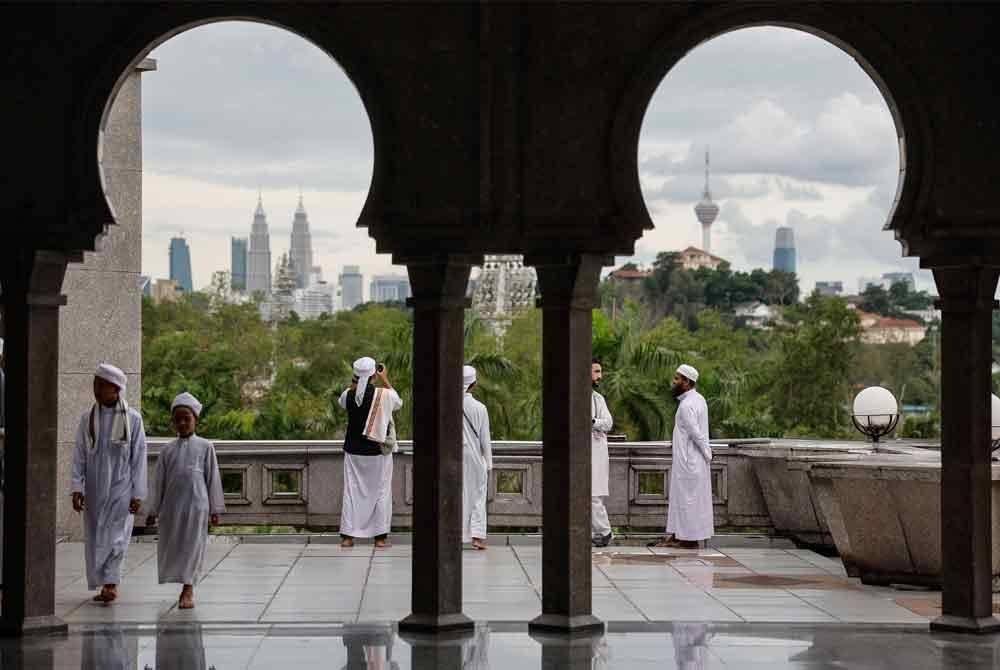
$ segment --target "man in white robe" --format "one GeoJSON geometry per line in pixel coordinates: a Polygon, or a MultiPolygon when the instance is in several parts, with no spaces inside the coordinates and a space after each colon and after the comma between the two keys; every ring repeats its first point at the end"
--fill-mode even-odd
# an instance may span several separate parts
{"type": "Polygon", "coordinates": [[[115,601],[136,513],[147,493],[147,452],[143,421],[140,413],[129,407],[123,397],[127,380],[125,373],[115,366],[102,363],[96,370],[93,387],[96,402],[80,419],[73,456],[71,487],[73,509],[83,513],[86,546],[85,553],[88,588],[102,590],[93,600],[108,603],[115,601]]]}
{"type": "Polygon", "coordinates": [[[194,608],[193,585],[197,583],[201,575],[209,525],[219,525],[219,515],[225,511],[224,497],[219,469],[213,443],[194,434],[203,406],[192,394],[185,392],[175,397],[171,409],[173,423],[178,437],[163,447],[157,459],[154,480],[147,506],[147,526],[158,524],[157,563],[159,584],[178,583],[183,585],[179,600],[179,609],[194,608]]]}
{"type": "Polygon", "coordinates": [[[348,412],[348,424],[344,442],[344,488],[340,528],[343,548],[354,546],[354,538],[374,538],[375,549],[387,547],[392,513],[392,454],[394,446],[385,440],[395,433],[391,426],[393,413],[402,407],[402,400],[389,382],[385,367],[369,357],[363,357],[353,363],[354,379],[351,386],[341,394],[338,404],[348,412]],[[378,389],[368,382],[376,375],[382,383],[378,389]]]}
{"type": "Polygon", "coordinates": [[[698,549],[700,541],[709,539],[714,533],[711,473],[712,450],[709,441],[709,427],[707,405],[704,397],[695,389],[699,373],[694,367],[685,364],[679,367],[673,379],[672,393],[678,401],[672,440],[672,456],[666,532],[673,535],[671,539],[659,542],[654,545],[698,549]]]}
{"type": "Polygon", "coordinates": [[[485,405],[473,397],[472,393],[477,381],[477,372],[474,367],[466,365],[463,370],[463,542],[467,543],[471,542],[474,549],[485,550],[487,533],[487,493],[489,478],[489,472],[492,468],[492,451],[488,411],[485,405]]]}
{"type": "Polygon", "coordinates": [[[591,403],[592,419],[592,543],[595,547],[607,547],[614,537],[604,500],[609,494],[609,471],[610,467],[607,434],[612,428],[613,422],[604,397],[597,391],[603,376],[601,360],[594,358],[591,365],[592,391],[591,403]]]}

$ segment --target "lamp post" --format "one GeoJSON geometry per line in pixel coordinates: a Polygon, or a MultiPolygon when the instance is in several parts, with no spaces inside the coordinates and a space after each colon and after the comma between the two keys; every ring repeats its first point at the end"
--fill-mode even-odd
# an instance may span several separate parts
{"type": "Polygon", "coordinates": [[[896,399],[890,391],[882,387],[874,386],[863,390],[854,398],[852,421],[857,430],[872,440],[873,450],[877,452],[880,438],[892,432],[897,426],[899,419],[898,405],[896,399]]]}

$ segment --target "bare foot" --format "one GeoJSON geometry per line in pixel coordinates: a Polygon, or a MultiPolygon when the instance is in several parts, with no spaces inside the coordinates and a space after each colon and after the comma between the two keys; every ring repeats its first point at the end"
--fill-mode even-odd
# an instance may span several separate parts
{"type": "Polygon", "coordinates": [[[353,538],[347,537],[342,538],[341,547],[344,548],[350,548],[354,546],[354,542],[353,538]]]}
{"type": "Polygon", "coordinates": [[[487,544],[486,546],[485,540],[478,538],[472,538],[472,545],[473,549],[483,551],[487,549],[487,544]]]}
{"type": "Polygon", "coordinates": [[[194,608],[193,589],[190,585],[184,585],[179,599],[178,606],[179,609],[190,609],[194,608]]]}
{"type": "Polygon", "coordinates": [[[101,591],[98,595],[94,596],[93,601],[105,603],[105,604],[113,602],[117,597],[117,586],[112,584],[108,584],[103,586],[101,591]]]}
{"type": "Polygon", "coordinates": [[[375,549],[382,549],[386,548],[390,545],[387,539],[383,538],[374,540],[374,545],[375,549]]]}

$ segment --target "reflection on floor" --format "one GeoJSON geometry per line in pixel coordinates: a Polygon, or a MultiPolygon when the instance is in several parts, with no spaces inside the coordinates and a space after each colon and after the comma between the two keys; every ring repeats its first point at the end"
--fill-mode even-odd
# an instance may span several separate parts
{"type": "Polygon", "coordinates": [[[142,670],[254,670],[277,669],[420,670],[531,670],[654,669],[705,670],[715,668],[743,668],[777,670],[785,668],[863,668],[870,670],[976,669],[997,667],[1000,662],[1000,636],[981,637],[933,634],[885,626],[738,624],[711,624],[695,622],[666,624],[622,624],[610,626],[607,634],[584,637],[531,637],[523,624],[478,624],[474,632],[442,638],[400,636],[391,624],[350,624],[339,626],[222,626],[207,624],[164,624],[157,626],[74,626],[68,635],[0,641],[0,667],[4,670],[115,670],[128,668],[142,670]]]}
{"type": "MultiPolygon", "coordinates": [[[[402,543],[380,552],[365,544],[346,550],[334,544],[233,544],[212,542],[206,558],[209,573],[196,589],[197,608],[183,611],[176,609],[178,586],[157,584],[155,543],[132,544],[119,599],[112,607],[93,603],[83,576],[83,553],[81,544],[59,543],[57,557],[57,614],[71,624],[225,623],[230,624],[355,623],[361,621],[398,621],[410,611],[411,547],[402,543]]],[[[847,577],[840,562],[803,549],[728,548],[695,550],[611,547],[593,553],[593,607],[595,615],[609,622],[659,622],[682,621],[774,623],[833,623],[910,624],[926,631],[927,621],[940,613],[940,593],[867,586],[847,577]]],[[[479,621],[527,623],[541,612],[542,547],[494,545],[486,552],[465,551],[463,555],[464,613],[479,621]]]]}

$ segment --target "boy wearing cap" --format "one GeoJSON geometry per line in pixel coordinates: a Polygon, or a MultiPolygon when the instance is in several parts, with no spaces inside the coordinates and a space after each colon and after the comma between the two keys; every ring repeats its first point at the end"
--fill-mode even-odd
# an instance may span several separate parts
{"type": "Polygon", "coordinates": [[[157,460],[153,488],[147,507],[147,525],[159,524],[157,551],[159,583],[183,583],[178,609],[194,608],[193,585],[199,580],[207,539],[208,524],[219,525],[219,513],[225,512],[224,497],[218,465],[213,443],[196,435],[195,430],[203,406],[192,394],[185,392],[177,396],[172,403],[172,419],[178,438],[164,446],[157,460]]]}
{"type": "Polygon", "coordinates": [[[93,385],[95,403],[81,418],[76,436],[72,467],[71,491],[74,511],[83,513],[86,546],[85,555],[88,589],[102,589],[93,599],[97,602],[110,603],[115,600],[134,520],[133,516],[139,509],[147,487],[146,441],[142,416],[129,406],[123,398],[127,380],[125,373],[114,365],[102,364],[96,370],[93,385]]]}

